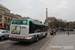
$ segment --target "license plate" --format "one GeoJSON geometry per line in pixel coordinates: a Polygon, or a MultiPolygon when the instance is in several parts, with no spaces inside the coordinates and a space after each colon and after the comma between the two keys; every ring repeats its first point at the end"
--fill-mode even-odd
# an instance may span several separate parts
{"type": "Polygon", "coordinates": [[[16,38],[20,38],[22,37],[16,36],[14,37],[16,38]]]}

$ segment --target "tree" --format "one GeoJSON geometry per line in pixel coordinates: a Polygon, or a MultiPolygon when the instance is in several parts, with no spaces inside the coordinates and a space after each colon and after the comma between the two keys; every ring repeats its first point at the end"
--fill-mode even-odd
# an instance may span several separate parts
{"type": "Polygon", "coordinates": [[[9,28],[10,26],[10,24],[4,23],[4,27],[5,27],[9,28]]]}
{"type": "Polygon", "coordinates": [[[53,22],[50,22],[48,23],[49,27],[56,27],[57,28],[61,27],[65,28],[67,26],[65,22],[62,20],[55,19],[53,22]]]}

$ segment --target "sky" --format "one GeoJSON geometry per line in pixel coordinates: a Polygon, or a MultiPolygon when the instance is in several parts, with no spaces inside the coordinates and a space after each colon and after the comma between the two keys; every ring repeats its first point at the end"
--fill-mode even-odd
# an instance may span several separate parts
{"type": "Polygon", "coordinates": [[[46,8],[48,8],[48,17],[54,17],[58,19],[61,19],[69,21],[75,21],[75,0],[0,0],[0,4],[4,5],[6,7],[10,10],[11,10],[11,13],[18,14],[22,16],[23,17],[29,17],[33,19],[37,19],[43,22],[45,21],[46,17],[46,8]]]}

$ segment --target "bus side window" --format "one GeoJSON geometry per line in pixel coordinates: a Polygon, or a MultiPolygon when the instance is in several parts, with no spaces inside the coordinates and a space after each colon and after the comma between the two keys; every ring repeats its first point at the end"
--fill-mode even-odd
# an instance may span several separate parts
{"type": "Polygon", "coordinates": [[[31,21],[29,24],[29,31],[30,35],[32,33],[34,33],[34,25],[31,21]]]}
{"type": "Polygon", "coordinates": [[[42,31],[37,31],[37,33],[41,32],[42,31]]]}
{"type": "Polygon", "coordinates": [[[36,30],[35,33],[43,32],[41,30],[36,30]]]}

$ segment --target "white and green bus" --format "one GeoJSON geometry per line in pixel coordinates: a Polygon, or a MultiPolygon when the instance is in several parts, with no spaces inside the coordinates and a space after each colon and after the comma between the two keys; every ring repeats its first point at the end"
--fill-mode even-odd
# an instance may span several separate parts
{"type": "Polygon", "coordinates": [[[28,19],[12,19],[10,29],[10,34],[9,39],[15,41],[22,41],[27,42],[38,41],[40,38],[45,37],[46,37],[47,33],[48,26],[44,24],[38,22],[28,19]]]}

